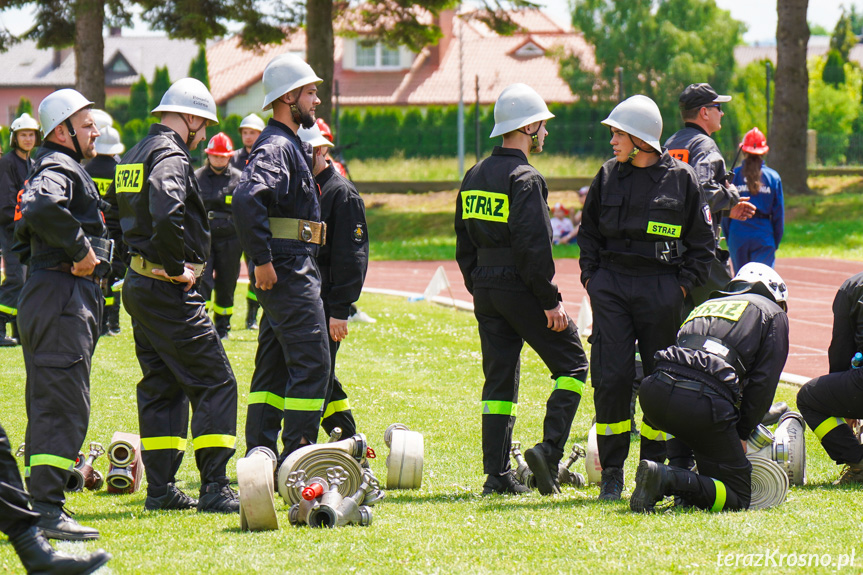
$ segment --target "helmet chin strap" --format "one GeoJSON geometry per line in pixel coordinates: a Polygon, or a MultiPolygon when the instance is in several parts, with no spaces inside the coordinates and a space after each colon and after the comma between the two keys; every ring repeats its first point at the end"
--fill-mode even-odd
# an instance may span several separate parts
{"type": "Polygon", "coordinates": [[[635,143],[630,134],[626,133],[630,140],[633,146],[633,150],[629,153],[628,158],[628,162],[630,162],[641,152],[648,153],[652,153],[656,154],[655,150],[651,148],[647,149],[641,148],[635,143]]]}
{"type": "Polygon", "coordinates": [[[538,140],[538,133],[542,126],[542,121],[539,126],[533,133],[529,133],[528,131],[519,129],[519,131],[524,134],[530,136],[531,140],[531,145],[529,149],[529,153],[537,153],[540,148],[538,140]]]}
{"type": "Polygon", "coordinates": [[[185,143],[190,150],[196,136],[197,132],[206,127],[207,122],[206,118],[201,118],[201,124],[198,125],[198,127],[193,129],[189,123],[186,119],[185,114],[180,114],[180,117],[186,126],[188,131],[188,135],[185,143]]]}
{"type": "Polygon", "coordinates": [[[77,134],[73,127],[69,118],[64,119],[64,124],[66,127],[75,149],[78,155],[83,159],[84,155],[77,138],[77,134]]]}

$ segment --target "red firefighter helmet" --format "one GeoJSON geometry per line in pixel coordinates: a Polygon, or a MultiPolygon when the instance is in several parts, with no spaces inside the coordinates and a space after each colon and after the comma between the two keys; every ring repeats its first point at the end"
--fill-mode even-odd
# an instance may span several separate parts
{"type": "Polygon", "coordinates": [[[205,151],[208,155],[212,155],[225,157],[229,157],[233,155],[233,147],[232,142],[229,136],[222,131],[211,138],[205,151]]]}
{"type": "Polygon", "coordinates": [[[327,123],[321,118],[317,118],[316,123],[320,129],[323,136],[329,140],[330,142],[334,142],[334,138],[331,130],[327,123]]]}
{"type": "Polygon", "coordinates": [[[765,135],[756,127],[745,134],[741,147],[743,151],[750,154],[761,155],[766,154],[769,150],[765,135]]]}

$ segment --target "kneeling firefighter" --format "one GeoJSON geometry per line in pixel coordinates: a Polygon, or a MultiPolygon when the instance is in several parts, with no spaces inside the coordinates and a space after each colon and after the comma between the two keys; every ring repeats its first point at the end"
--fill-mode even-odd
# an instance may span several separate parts
{"type": "Polygon", "coordinates": [[[743,267],[723,291],[714,293],[715,297],[696,307],[681,327],[676,344],[656,353],[656,371],[642,381],[639,397],[643,412],[657,428],[676,437],[693,450],[699,473],[646,460],[640,462],[630,506],[633,511],[650,512],[665,495],[679,495],[689,504],[714,511],[747,509],[750,504],[752,466],[746,456],[746,441],[770,407],[788,352],[787,288],[781,277],[771,268],[758,262],[743,267]]]}

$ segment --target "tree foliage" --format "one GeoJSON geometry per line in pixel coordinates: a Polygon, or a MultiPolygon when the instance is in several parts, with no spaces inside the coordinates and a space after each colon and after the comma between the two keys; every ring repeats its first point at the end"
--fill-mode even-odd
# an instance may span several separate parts
{"type": "Polygon", "coordinates": [[[151,110],[157,107],[165,93],[172,84],[167,67],[163,66],[164,67],[157,67],[155,71],[153,80],[150,86],[150,91],[149,106],[151,110]]]}
{"type": "Polygon", "coordinates": [[[147,118],[151,109],[149,106],[149,89],[148,84],[145,78],[142,76],[131,86],[128,110],[128,116],[130,120],[135,119],[143,120],[147,118]]]}
{"type": "Polygon", "coordinates": [[[846,63],[839,51],[835,49],[830,49],[827,55],[821,75],[822,81],[835,87],[841,84],[845,83],[845,79],[844,64],[846,63]]]}
{"type": "Polygon", "coordinates": [[[863,83],[863,77],[859,68],[851,64],[845,63],[843,73],[844,82],[833,84],[821,79],[826,76],[826,62],[820,58],[811,58],[808,63],[810,80],[808,90],[810,104],[809,109],[808,127],[817,131],[817,152],[819,163],[830,165],[845,163],[850,139],[861,116],[860,94],[863,83]]]}
{"type": "Polygon", "coordinates": [[[15,116],[17,118],[26,113],[34,117],[33,107],[31,101],[25,97],[21,97],[19,101],[18,105],[16,109],[15,116]]]}
{"type": "Polygon", "coordinates": [[[830,45],[831,51],[836,51],[841,57],[843,63],[848,61],[850,51],[857,43],[857,39],[853,31],[851,19],[844,9],[837,23],[830,40],[830,45]]]}
{"type": "Polygon", "coordinates": [[[206,48],[203,44],[199,46],[197,56],[190,62],[189,76],[199,80],[209,89],[210,85],[209,80],[208,66],[206,54],[206,48]]]}

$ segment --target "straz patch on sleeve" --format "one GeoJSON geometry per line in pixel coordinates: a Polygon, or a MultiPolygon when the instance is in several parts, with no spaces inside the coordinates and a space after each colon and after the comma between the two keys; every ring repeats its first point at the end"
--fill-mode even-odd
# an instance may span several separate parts
{"type": "Polygon", "coordinates": [[[121,164],[116,167],[115,178],[115,189],[117,193],[135,193],[139,192],[143,189],[144,181],[144,164],[121,164]]]}
{"type": "Polygon", "coordinates": [[[507,223],[509,214],[509,198],[507,194],[498,193],[478,190],[466,190],[461,192],[462,204],[462,219],[477,219],[496,222],[507,223]]]}
{"type": "Polygon", "coordinates": [[[737,323],[750,302],[743,300],[721,300],[723,301],[710,300],[695,308],[689,315],[685,321],[684,324],[698,317],[719,317],[737,323]]]}
{"type": "Polygon", "coordinates": [[[648,221],[646,233],[650,234],[676,238],[680,238],[682,226],[658,222],[648,221]]]}
{"type": "Polygon", "coordinates": [[[92,178],[97,187],[99,192],[100,196],[104,196],[107,192],[114,180],[107,178],[92,178]]]}

